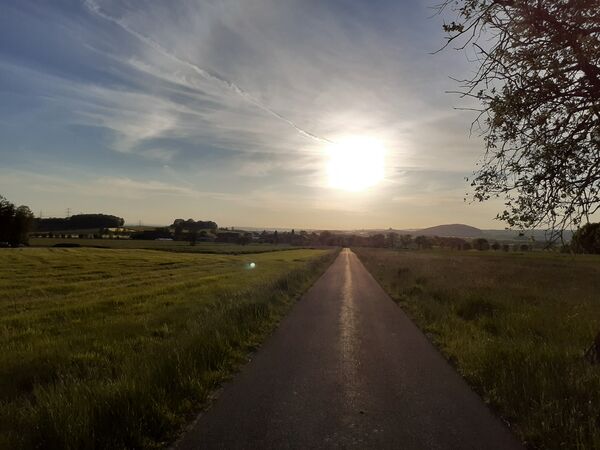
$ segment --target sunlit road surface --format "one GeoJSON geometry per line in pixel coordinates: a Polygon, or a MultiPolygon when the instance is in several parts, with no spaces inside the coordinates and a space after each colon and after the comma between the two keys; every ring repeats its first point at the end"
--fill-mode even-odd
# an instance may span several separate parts
{"type": "Polygon", "coordinates": [[[502,422],[491,413],[483,402],[465,383],[369,274],[354,253],[345,248],[331,267],[295,306],[276,331],[235,379],[226,386],[213,406],[201,416],[192,428],[176,445],[176,449],[292,449],[343,448],[370,449],[384,448],[407,449],[510,449],[522,448],[502,422]]]}

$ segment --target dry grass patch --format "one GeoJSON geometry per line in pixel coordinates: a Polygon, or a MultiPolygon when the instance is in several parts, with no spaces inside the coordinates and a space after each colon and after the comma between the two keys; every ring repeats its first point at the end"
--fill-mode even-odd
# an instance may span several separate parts
{"type": "Polygon", "coordinates": [[[465,378],[516,430],[528,445],[535,448],[568,449],[600,448],[600,366],[592,366],[582,356],[600,329],[600,258],[535,253],[522,255],[472,252],[426,252],[394,251],[356,248],[356,252],[364,264],[398,303],[431,338],[465,378]]]}
{"type": "Polygon", "coordinates": [[[318,278],[335,256],[335,251],[313,250],[295,250],[240,256],[188,254],[137,250],[62,249],[4,249],[0,254],[0,448],[89,449],[158,448],[169,441],[214,388],[245,360],[246,353],[259,344],[297,297],[318,278]],[[251,271],[248,262],[254,262],[257,266],[251,271]]]}

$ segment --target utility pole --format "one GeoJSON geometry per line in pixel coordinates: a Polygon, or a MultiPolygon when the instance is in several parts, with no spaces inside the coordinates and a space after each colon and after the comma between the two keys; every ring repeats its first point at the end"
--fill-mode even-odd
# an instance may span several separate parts
{"type": "Polygon", "coordinates": [[[67,208],[66,211],[67,217],[68,219],[71,215],[71,208],[67,208]]]}

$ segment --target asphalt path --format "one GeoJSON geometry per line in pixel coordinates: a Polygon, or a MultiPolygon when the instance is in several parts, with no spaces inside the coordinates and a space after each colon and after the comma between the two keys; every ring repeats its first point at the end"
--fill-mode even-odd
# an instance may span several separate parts
{"type": "Polygon", "coordinates": [[[318,449],[322,448],[391,449],[518,449],[523,448],[507,428],[488,408],[382,289],[351,250],[344,249],[334,263],[293,308],[291,312],[233,381],[225,386],[218,398],[174,447],[179,450],[204,449],[318,449]]]}

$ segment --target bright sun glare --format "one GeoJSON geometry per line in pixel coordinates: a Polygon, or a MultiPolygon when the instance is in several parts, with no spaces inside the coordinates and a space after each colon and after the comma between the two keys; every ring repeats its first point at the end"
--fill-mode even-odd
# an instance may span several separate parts
{"type": "Polygon", "coordinates": [[[328,171],[329,185],[334,188],[355,192],[362,191],[376,184],[384,178],[385,160],[385,148],[379,141],[365,137],[350,137],[331,144],[328,149],[329,158],[328,171]]]}

